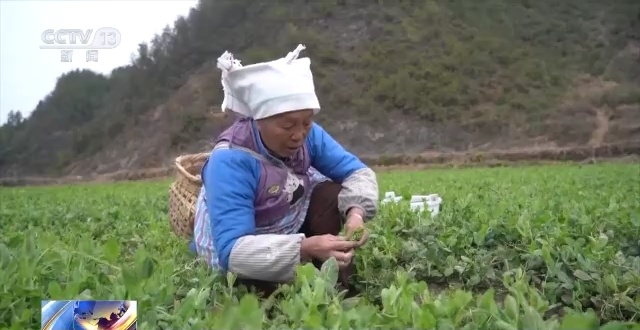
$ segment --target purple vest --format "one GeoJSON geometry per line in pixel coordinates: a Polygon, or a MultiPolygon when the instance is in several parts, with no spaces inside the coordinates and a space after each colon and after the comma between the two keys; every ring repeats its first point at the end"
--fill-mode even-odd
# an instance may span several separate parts
{"type": "MultiPolygon", "coordinates": [[[[277,226],[279,221],[294,209],[301,209],[304,202],[311,192],[309,175],[310,159],[308,147],[306,142],[295,155],[282,161],[270,156],[262,155],[266,159],[260,159],[260,174],[254,203],[255,209],[256,227],[261,228],[277,226]]],[[[243,147],[261,155],[256,140],[260,138],[250,119],[240,119],[220,134],[215,142],[216,144],[225,141],[231,144],[231,150],[235,146],[243,147]]]]}

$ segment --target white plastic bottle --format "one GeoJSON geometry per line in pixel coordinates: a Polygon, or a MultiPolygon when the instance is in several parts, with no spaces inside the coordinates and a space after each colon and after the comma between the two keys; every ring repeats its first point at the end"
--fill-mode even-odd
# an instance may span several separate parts
{"type": "Polygon", "coordinates": [[[383,205],[388,203],[392,202],[396,203],[402,200],[402,196],[395,196],[395,192],[391,191],[389,192],[385,192],[384,199],[382,199],[380,203],[383,205]]]}
{"type": "Polygon", "coordinates": [[[425,210],[425,205],[427,210],[431,213],[432,216],[435,216],[439,214],[440,208],[442,201],[441,197],[437,194],[431,194],[429,195],[413,195],[410,202],[410,206],[412,211],[421,212],[425,210]]]}

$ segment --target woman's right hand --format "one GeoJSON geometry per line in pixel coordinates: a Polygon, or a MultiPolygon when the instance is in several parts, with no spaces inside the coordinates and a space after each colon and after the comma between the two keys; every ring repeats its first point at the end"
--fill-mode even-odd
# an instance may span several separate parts
{"type": "Polygon", "coordinates": [[[357,242],[348,241],[341,237],[328,234],[323,235],[312,236],[302,240],[301,247],[301,252],[305,255],[318,259],[324,262],[331,257],[335,257],[340,267],[346,267],[352,262],[354,248],[357,246],[357,242]]]}

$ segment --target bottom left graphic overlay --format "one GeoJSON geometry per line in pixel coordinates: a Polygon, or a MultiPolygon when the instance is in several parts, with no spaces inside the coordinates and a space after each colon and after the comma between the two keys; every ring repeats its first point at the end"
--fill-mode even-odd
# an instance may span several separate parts
{"type": "Polygon", "coordinates": [[[130,300],[43,300],[41,310],[41,330],[79,330],[83,329],[100,330],[133,330],[137,329],[137,302],[130,300]]]}

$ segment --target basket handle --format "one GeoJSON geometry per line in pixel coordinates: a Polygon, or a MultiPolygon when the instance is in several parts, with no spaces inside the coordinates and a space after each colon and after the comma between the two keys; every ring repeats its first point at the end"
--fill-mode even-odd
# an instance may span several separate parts
{"type": "Polygon", "coordinates": [[[201,179],[200,175],[195,176],[190,173],[182,166],[182,162],[187,161],[191,162],[195,162],[207,159],[210,154],[208,153],[201,153],[197,154],[184,155],[180,156],[175,159],[175,165],[179,172],[183,175],[189,180],[196,183],[200,183],[201,179]]]}

